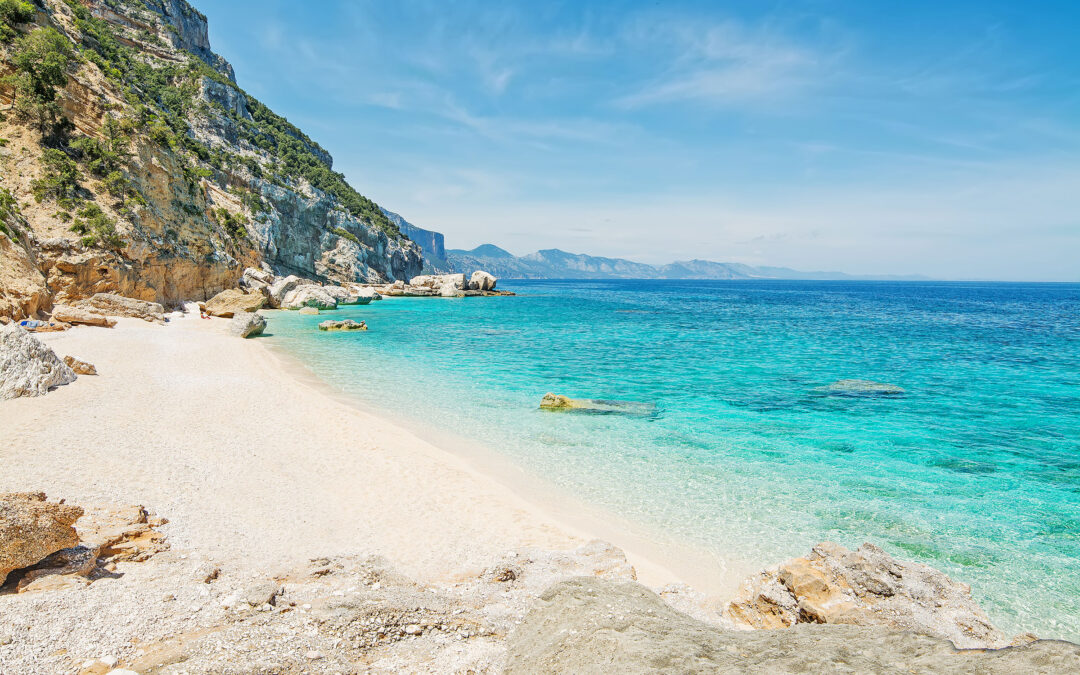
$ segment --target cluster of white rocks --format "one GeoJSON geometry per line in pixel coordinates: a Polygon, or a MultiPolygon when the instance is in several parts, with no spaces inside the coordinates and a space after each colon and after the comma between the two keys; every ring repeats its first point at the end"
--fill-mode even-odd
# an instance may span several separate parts
{"type": "Polygon", "coordinates": [[[399,281],[378,288],[384,295],[410,297],[467,297],[501,295],[513,295],[513,293],[496,290],[497,279],[489,273],[482,271],[476,271],[468,278],[463,274],[425,275],[414,277],[407,283],[399,281]]]}

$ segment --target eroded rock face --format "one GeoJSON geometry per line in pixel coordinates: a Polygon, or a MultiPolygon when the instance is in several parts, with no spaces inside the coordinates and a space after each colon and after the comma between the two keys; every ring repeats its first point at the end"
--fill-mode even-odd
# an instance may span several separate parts
{"type": "Polygon", "coordinates": [[[257,313],[251,312],[242,312],[235,315],[228,325],[229,334],[242,338],[254,337],[263,333],[267,324],[266,319],[257,313]]]}
{"type": "Polygon", "coordinates": [[[45,493],[0,493],[0,585],[10,572],[36,564],[47,556],[60,550],[74,546],[79,542],[73,525],[83,514],[83,510],[76,506],[47,502],[45,493]]]}
{"type": "Polygon", "coordinates": [[[219,317],[230,318],[238,314],[255,312],[266,304],[267,298],[260,292],[247,292],[237,289],[230,289],[221,292],[206,302],[203,307],[208,314],[219,317]]]}
{"type": "Polygon", "coordinates": [[[51,349],[16,324],[12,324],[0,328],[0,400],[7,400],[25,396],[43,396],[53,388],[74,382],[77,376],[70,367],[61,361],[51,349]]]}
{"type": "Polygon", "coordinates": [[[505,672],[509,675],[592,674],[712,673],[729,674],[760,673],[778,674],[837,673],[913,673],[1003,675],[1015,673],[1068,673],[1080,655],[1080,646],[1044,640],[1011,649],[986,652],[958,652],[947,640],[879,627],[833,626],[802,626],[780,631],[730,631],[692,618],[673,609],[654,593],[640,584],[579,577],[556,584],[542,594],[535,606],[509,637],[505,672]]]}
{"type": "Polygon", "coordinates": [[[1009,643],[1007,637],[990,623],[989,619],[973,599],[969,585],[956,582],[943,573],[925,565],[897,560],[872,544],[865,544],[853,552],[831,542],[825,542],[815,547],[807,557],[794,559],[764,571],[743,583],[735,599],[724,609],[724,616],[738,627],[766,629],[785,628],[803,623],[873,625],[913,631],[949,640],[960,648],[1002,647],[1009,643]]]}
{"type": "Polygon", "coordinates": [[[64,305],[56,305],[52,311],[52,319],[56,321],[74,324],[113,328],[116,324],[116,321],[104,315],[81,308],[64,305]]]}
{"type": "Polygon", "coordinates": [[[135,318],[154,323],[165,324],[164,309],[160,304],[107,293],[99,293],[79,303],[79,307],[94,310],[104,315],[135,318]]]}
{"type": "Polygon", "coordinates": [[[0,232],[0,315],[9,316],[17,320],[34,316],[40,311],[47,311],[52,305],[51,296],[44,277],[38,269],[28,251],[21,245],[0,232]]]}

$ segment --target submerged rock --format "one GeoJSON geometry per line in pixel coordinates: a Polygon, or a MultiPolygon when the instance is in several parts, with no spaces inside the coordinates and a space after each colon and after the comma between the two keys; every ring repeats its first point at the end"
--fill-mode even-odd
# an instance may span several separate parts
{"type": "Polygon", "coordinates": [[[831,542],[825,542],[813,548],[809,556],[791,560],[762,572],[743,583],[734,600],[724,609],[724,616],[738,626],[760,629],[787,628],[801,623],[875,625],[911,631],[949,640],[959,648],[994,648],[1007,646],[1008,638],[990,623],[989,619],[973,599],[969,585],[954,581],[942,572],[921,564],[897,560],[869,542],[853,552],[831,542]]]}
{"type": "Polygon", "coordinates": [[[347,319],[342,321],[334,321],[330,320],[320,323],[318,327],[320,331],[337,331],[341,330],[348,331],[353,331],[357,330],[364,331],[368,330],[367,326],[365,322],[357,322],[351,319],[347,319]]]}
{"type": "Polygon", "coordinates": [[[320,310],[315,307],[302,307],[298,310],[298,314],[305,315],[320,315],[320,310]]]}
{"type": "Polygon", "coordinates": [[[165,324],[164,307],[158,303],[139,300],[109,293],[99,293],[79,303],[80,308],[89,309],[108,316],[115,316],[135,318],[154,323],[165,324]]]}
{"type": "Polygon", "coordinates": [[[0,400],[7,400],[25,396],[43,396],[53,388],[71,383],[77,378],[76,373],[56,356],[53,350],[15,324],[0,327],[0,400]]]}
{"type": "Polygon", "coordinates": [[[241,338],[247,338],[262,334],[267,324],[266,319],[258,313],[250,312],[242,312],[235,315],[228,325],[228,330],[230,334],[241,338]]]}
{"type": "Polygon", "coordinates": [[[266,297],[259,291],[247,292],[237,289],[230,289],[221,292],[202,305],[203,309],[212,316],[230,318],[240,313],[249,313],[254,312],[263,307],[267,301],[266,297]]]}
{"type": "Polygon", "coordinates": [[[1079,646],[1059,641],[1039,641],[1006,650],[958,652],[947,640],[877,627],[837,626],[803,626],[781,631],[732,631],[698,620],[669,607],[660,597],[640,584],[581,577],[558,583],[542,593],[538,602],[508,637],[505,672],[509,675],[590,674],[714,673],[727,674],[760,673],[944,673],[998,675],[1017,673],[1064,673],[1073,671],[1080,653],[1079,646]]]}
{"type": "Polygon", "coordinates": [[[10,572],[33,565],[51,554],[63,549],[75,546],[79,540],[73,525],[83,514],[83,510],[76,506],[47,502],[45,493],[0,493],[0,585],[10,572]]]}
{"type": "Polygon", "coordinates": [[[652,415],[656,413],[656,404],[627,401],[598,400],[590,399],[573,399],[565,396],[552,393],[548,393],[541,399],[540,409],[550,411],[581,412],[603,414],[652,415]]]}
{"type": "Polygon", "coordinates": [[[901,396],[906,393],[904,389],[895,385],[860,379],[846,379],[838,381],[826,386],[817,388],[815,391],[822,394],[836,396],[863,397],[884,397],[901,396]]]}

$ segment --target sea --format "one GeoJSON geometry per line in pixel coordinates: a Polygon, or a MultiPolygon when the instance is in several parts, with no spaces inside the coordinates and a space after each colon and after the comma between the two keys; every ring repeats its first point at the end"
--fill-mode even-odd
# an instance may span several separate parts
{"type": "Polygon", "coordinates": [[[267,341],[303,362],[319,379],[362,403],[467,437],[562,493],[701,550],[767,565],[804,554],[824,539],[852,547],[871,541],[898,557],[924,563],[972,585],[974,596],[1003,630],[1080,641],[1080,284],[933,282],[567,280],[499,282],[516,297],[390,299],[311,316],[279,311],[270,317],[267,341]],[[548,391],[573,397],[656,404],[652,415],[550,413],[539,410],[539,401],[548,391]],[[843,396],[830,394],[827,385],[848,378],[901,386],[902,396],[843,396]],[[326,333],[316,328],[326,318],[364,320],[368,332],[326,333]]]}

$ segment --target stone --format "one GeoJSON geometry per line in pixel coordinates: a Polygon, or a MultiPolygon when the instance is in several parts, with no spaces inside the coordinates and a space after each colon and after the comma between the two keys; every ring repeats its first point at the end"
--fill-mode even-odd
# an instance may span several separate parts
{"type": "Polygon", "coordinates": [[[238,283],[241,288],[250,292],[256,291],[261,292],[265,289],[268,289],[276,279],[272,273],[259,269],[249,267],[245,269],[238,283]]]}
{"type": "Polygon", "coordinates": [[[116,326],[116,320],[95,312],[82,308],[65,305],[55,305],[52,311],[52,320],[72,324],[85,325],[110,328],[116,326]]]}
{"type": "Polygon", "coordinates": [[[404,294],[414,296],[426,296],[435,295],[445,297],[462,297],[469,286],[464,274],[447,274],[445,275],[423,275],[412,278],[408,284],[409,288],[404,294]]]}
{"type": "Polygon", "coordinates": [[[57,551],[76,546],[80,540],[73,525],[84,513],[80,507],[60,503],[48,502],[44,493],[0,493],[0,584],[4,583],[8,574],[15,570],[31,566],[57,551]]]}
{"type": "Polygon", "coordinates": [[[159,303],[139,300],[109,293],[97,293],[91,297],[78,303],[78,307],[91,310],[109,316],[115,316],[135,318],[154,323],[165,324],[164,309],[159,303]]]}
{"type": "Polygon", "coordinates": [[[263,307],[268,299],[260,292],[247,292],[237,289],[229,289],[220,293],[201,305],[204,311],[212,316],[230,318],[239,313],[252,313],[263,307]]]}
{"type": "Polygon", "coordinates": [[[315,285],[301,285],[286,294],[280,304],[280,309],[298,309],[305,306],[314,307],[320,309],[337,309],[337,300],[323,289],[323,287],[315,285]]]}
{"type": "Polygon", "coordinates": [[[1040,641],[1009,649],[982,651],[957,651],[947,640],[880,627],[800,625],[787,630],[749,631],[726,630],[676,611],[650,590],[636,583],[581,577],[560,582],[546,590],[507,639],[506,675],[539,675],[552,673],[642,675],[656,673],[705,673],[727,675],[758,673],[777,675],[816,673],[942,673],[974,675],[1010,675],[1014,673],[1073,673],[1080,654],[1080,646],[1060,641],[1040,641]]]}
{"type": "Polygon", "coordinates": [[[320,315],[320,310],[315,307],[306,307],[301,307],[298,311],[299,314],[304,315],[320,315]]]}
{"type": "Polygon", "coordinates": [[[815,546],[809,556],[791,560],[757,574],[743,583],[734,599],[724,609],[723,616],[737,626],[761,629],[785,628],[804,623],[876,625],[919,633],[949,640],[960,649],[1005,647],[1010,641],[991,622],[972,597],[970,586],[952,580],[942,572],[921,564],[898,560],[869,542],[853,552],[829,541],[815,546]]]}
{"type": "Polygon", "coordinates": [[[228,325],[228,331],[231,335],[242,338],[247,338],[256,336],[262,334],[266,327],[267,323],[266,319],[258,313],[245,312],[241,312],[234,315],[228,325]]]}
{"type": "Polygon", "coordinates": [[[28,332],[33,333],[39,333],[62,332],[70,329],[72,326],[68,323],[53,321],[27,320],[22,320],[17,324],[22,328],[28,332]]]}
{"type": "Polygon", "coordinates": [[[365,322],[357,322],[351,319],[347,319],[342,321],[334,321],[330,320],[320,323],[318,327],[320,331],[364,331],[368,330],[365,322]]]}
{"type": "Polygon", "coordinates": [[[253,607],[259,607],[265,604],[274,605],[278,596],[282,591],[281,585],[271,581],[265,581],[254,584],[246,589],[241,595],[241,600],[249,605],[253,607]]]}
{"type": "Polygon", "coordinates": [[[599,414],[656,415],[656,404],[639,402],[586,399],[573,399],[563,395],[548,393],[542,399],[540,405],[541,410],[560,412],[581,412],[599,414]]]}
{"type": "Polygon", "coordinates": [[[484,291],[494,291],[498,280],[492,275],[486,272],[478,270],[474,272],[470,278],[468,286],[469,290],[484,291]]]}
{"type": "Polygon", "coordinates": [[[326,294],[335,299],[339,305],[369,304],[370,299],[366,298],[362,300],[360,297],[350,290],[340,286],[323,286],[322,289],[326,294]]]}
{"type": "Polygon", "coordinates": [[[26,396],[33,397],[44,395],[54,388],[74,382],[77,376],[71,368],[60,360],[50,348],[14,323],[0,328],[0,401],[26,396]]]}
{"type": "Polygon", "coordinates": [[[277,279],[268,287],[268,299],[271,308],[280,308],[281,303],[285,296],[299,285],[300,280],[298,276],[291,275],[286,277],[277,279]]]}
{"type": "Polygon", "coordinates": [[[72,371],[78,375],[96,376],[98,373],[94,365],[74,358],[70,356],[65,356],[62,361],[73,370],[72,371]]]}
{"type": "Polygon", "coordinates": [[[838,381],[826,386],[817,388],[814,392],[834,396],[857,397],[892,397],[901,396],[906,393],[904,389],[895,385],[859,379],[847,379],[838,381]]]}
{"type": "Polygon", "coordinates": [[[359,304],[368,304],[373,301],[381,300],[382,296],[373,288],[369,287],[354,287],[353,292],[357,296],[359,304]]]}

